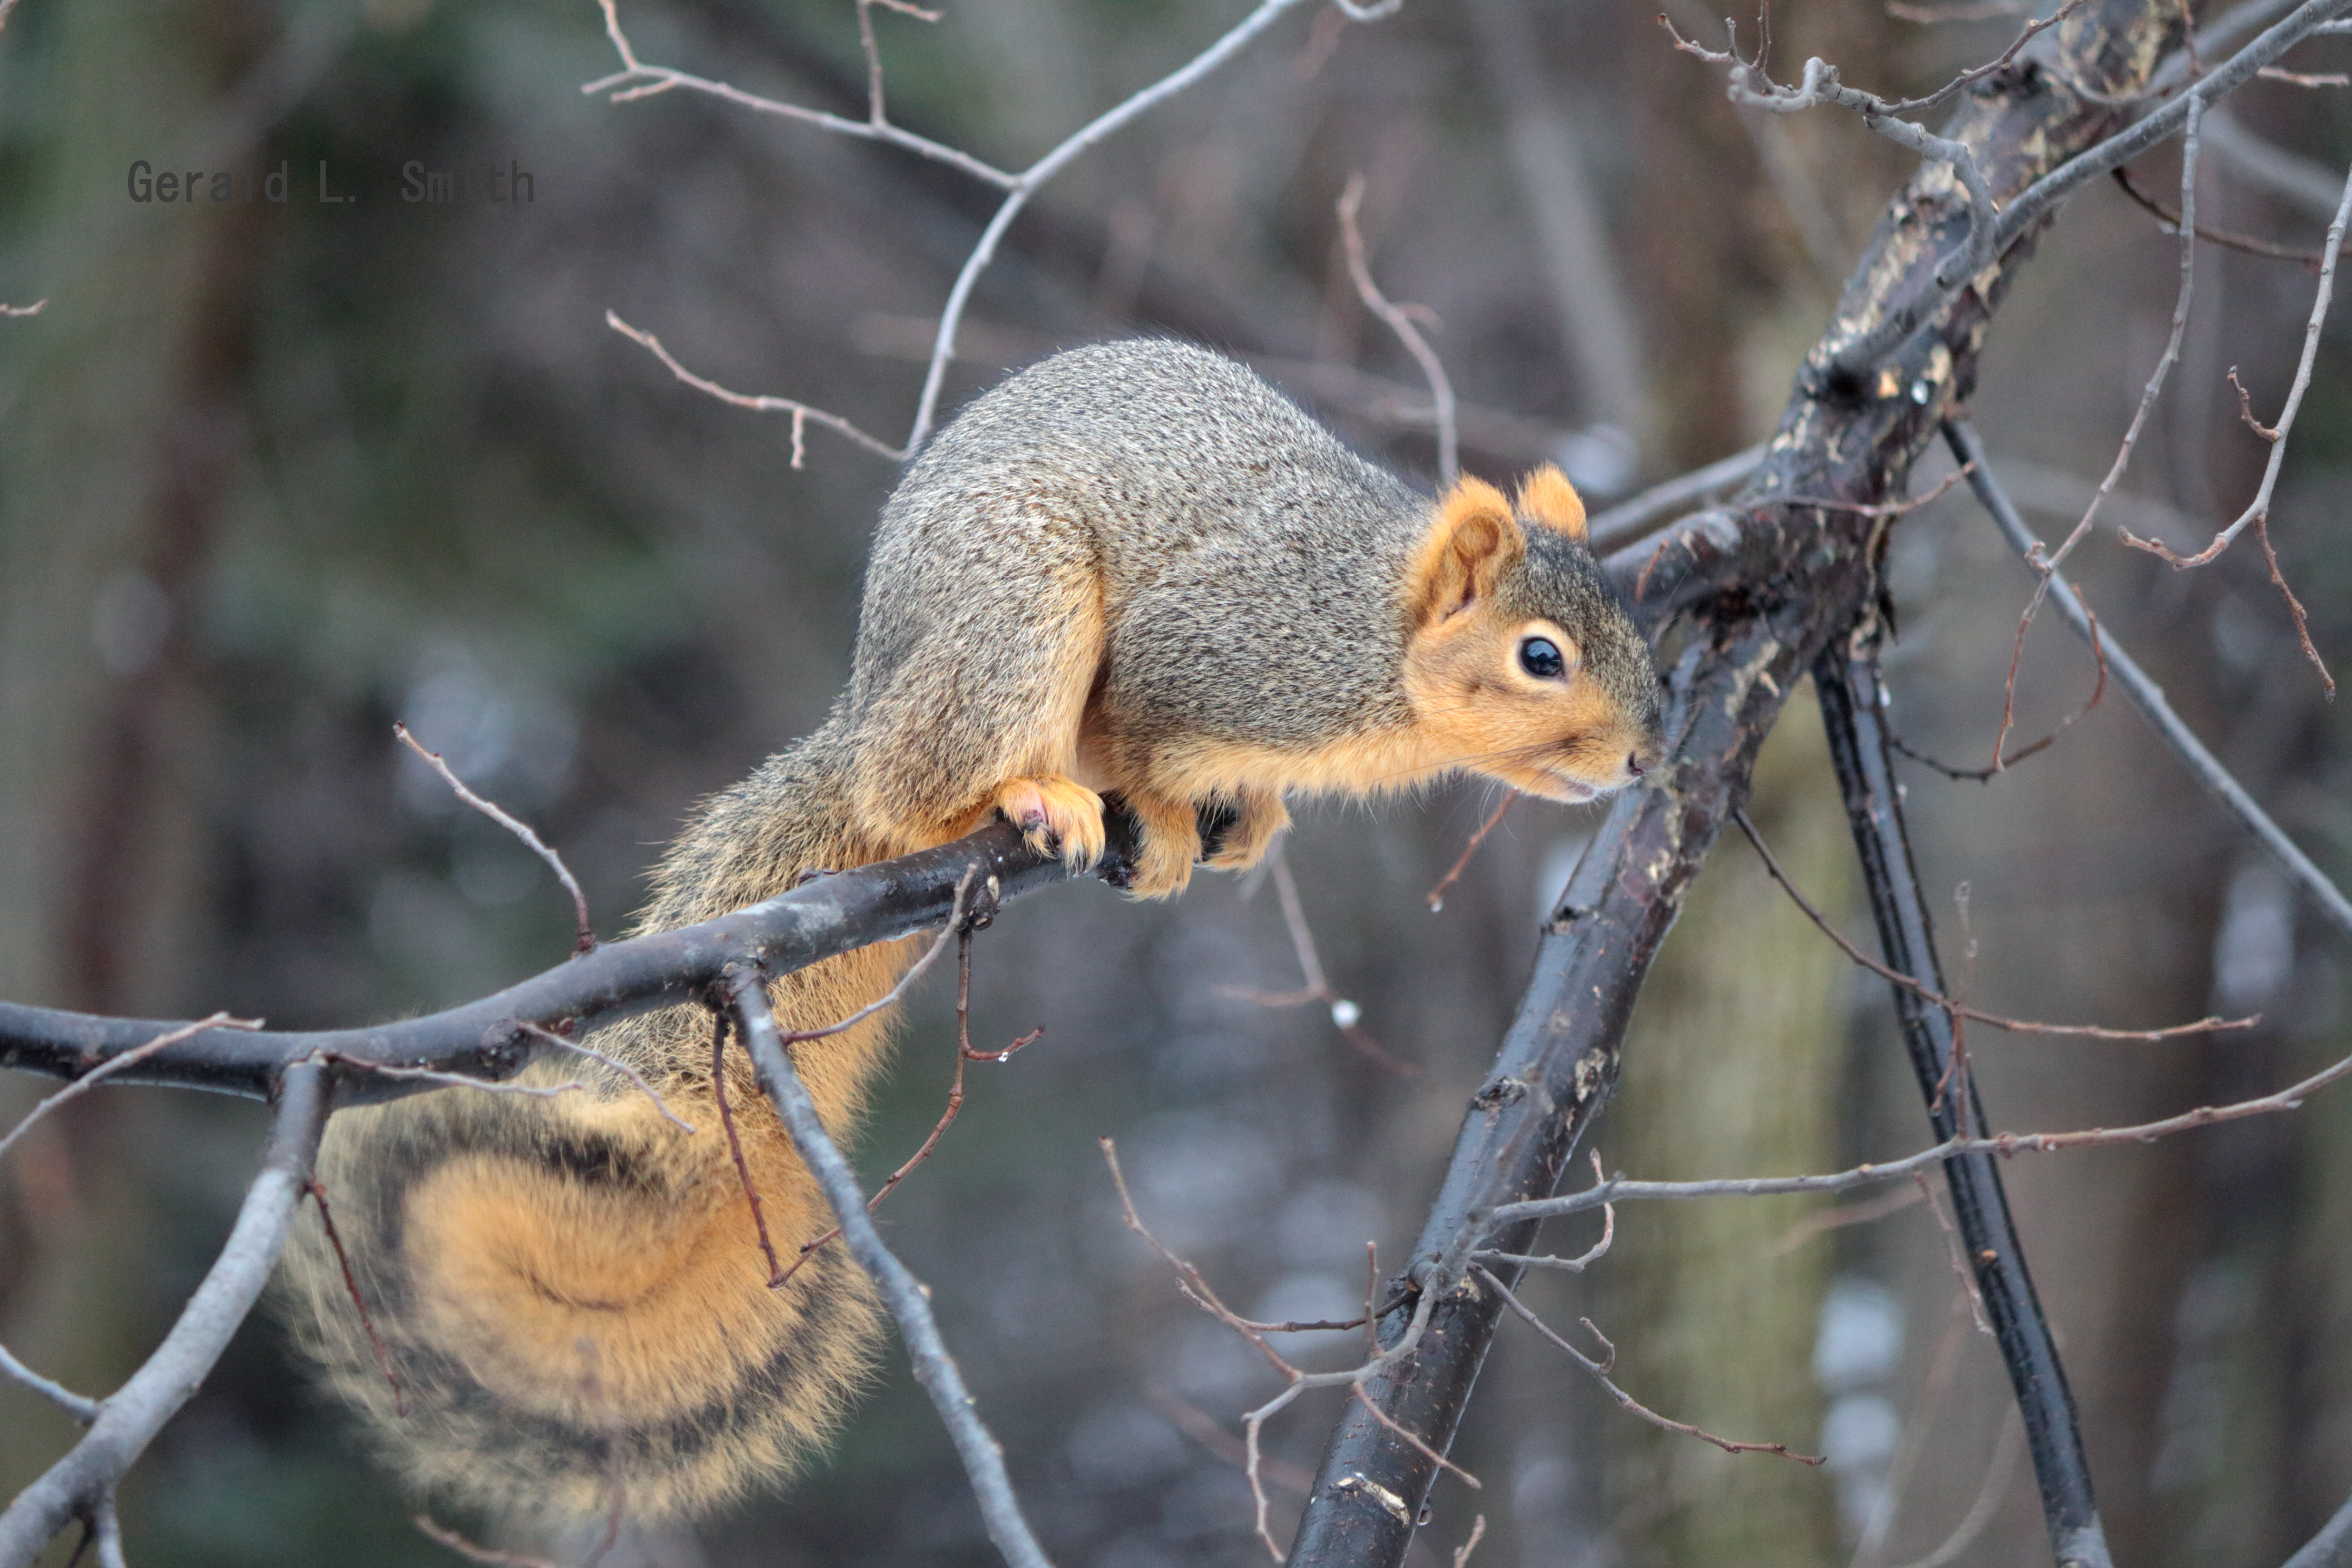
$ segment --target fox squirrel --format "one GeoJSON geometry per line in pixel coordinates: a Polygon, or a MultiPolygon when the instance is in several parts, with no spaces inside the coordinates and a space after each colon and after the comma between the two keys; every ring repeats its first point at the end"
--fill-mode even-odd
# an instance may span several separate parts
{"type": "MultiPolygon", "coordinates": [[[[1359,458],[1251,372],[1206,349],[1139,340],[1061,353],[972,403],[915,461],[887,503],[871,556],[850,686],[820,729],[701,807],[658,868],[639,931],[671,929],[767,899],[814,870],[854,867],[953,840],[998,812],[1078,866],[1102,852],[1104,794],[1117,794],[1143,826],[1132,891],[1154,899],[1181,890],[1202,849],[1195,807],[1219,804],[1234,816],[1209,865],[1249,867],[1286,825],[1285,791],[1380,793],[1467,768],[1549,799],[1584,801],[1636,779],[1661,755],[1659,686],[1650,652],[1585,548],[1583,505],[1556,467],[1529,474],[1512,503],[1488,483],[1465,478],[1434,503],[1359,458]]],[[[337,1115],[320,1159],[354,1276],[402,1387],[386,1381],[322,1232],[305,1226],[291,1256],[308,1347],[412,1479],[467,1501],[552,1523],[622,1506],[642,1521],[702,1510],[810,1456],[868,1377],[879,1329],[871,1287],[840,1246],[817,1249],[781,1289],[769,1289],[751,1213],[712,1103],[712,1019],[683,1006],[609,1026],[593,1044],[638,1069],[698,1131],[689,1137],[614,1075],[589,1093],[541,1098],[449,1089],[337,1115]]],[[[831,1214],[737,1051],[726,1066],[730,1104],[777,1245],[789,1249],[828,1227],[831,1214]]],[[[786,1029],[830,1025],[887,992],[912,954],[906,942],[866,948],[781,978],[771,994],[786,1029]]],[[[845,1135],[887,1048],[884,1017],[793,1050],[826,1127],[845,1135]]]]}

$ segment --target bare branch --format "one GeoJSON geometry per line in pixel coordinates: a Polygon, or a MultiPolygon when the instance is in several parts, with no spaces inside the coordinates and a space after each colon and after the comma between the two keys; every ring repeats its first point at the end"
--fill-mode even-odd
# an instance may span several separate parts
{"type": "Polygon", "coordinates": [[[1360,172],[1351,174],[1336,206],[1349,274],[1362,302],[1394,332],[1427,378],[1436,410],[1440,489],[1450,489],[1459,476],[1459,446],[1454,390],[1442,363],[1412,321],[1409,310],[1389,300],[1370,274],[1358,217],[1365,188],[1365,178],[1360,172]]]}
{"type": "Polygon", "coordinates": [[[2185,123],[2180,184],[2182,217],[2179,284],[2168,342],[2143,389],[2141,398],[2110,467],[2079,521],[2055,552],[2031,557],[2040,579],[2022,614],[2016,631],[2006,681],[2002,720],[1992,747],[1994,771],[2006,766],[2002,752],[2013,723],[2016,684],[2028,630],[2049,592],[2050,579],[2090,531],[2100,509],[2126,472],[2145,424],[2179,355],[2193,300],[2197,184],[2202,100],[2191,98],[2185,123]]]}
{"type": "Polygon", "coordinates": [[[1517,790],[1507,788],[1501,799],[1473,833],[1454,863],[1424,897],[1432,914],[1443,911],[1444,894],[1462,876],[1486,838],[1498,826],[1513,803],[1519,797],[1517,790]]]}
{"type": "Polygon", "coordinates": [[[2346,1058],[2277,1092],[2246,1100],[2199,1107],[2174,1116],[2121,1128],[2097,1128],[2042,1133],[2000,1133],[1981,1137],[1957,1137],[1895,1161],[1864,1164],[1829,1174],[1669,1183],[1628,1181],[1618,1177],[1566,1196],[1524,1201],[1497,1206],[1489,1218],[1496,1228],[1528,1220],[1556,1218],[1623,1202],[1763,1196],[1835,1192],[1908,1178],[1960,1154],[1983,1153],[2004,1155],[2138,1143],[2234,1121],[2295,1110],[2311,1093],[2352,1075],[2352,1058],[2346,1058]]]}
{"type": "Polygon", "coordinates": [[[456,1531],[439,1524],[428,1516],[419,1513],[412,1517],[412,1522],[418,1531],[437,1544],[487,1568],[562,1568],[549,1559],[481,1547],[456,1531]]]}
{"type": "Polygon", "coordinates": [[[747,966],[733,970],[726,992],[764,1090],[782,1118],[796,1149],[823,1190],[854,1258],[879,1289],[896,1321],[918,1380],[929,1394],[962,1460],[991,1536],[1012,1568],[1051,1568],[1021,1511],[1004,1467],[1001,1447],[979,1419],[972,1399],[938,1331],[926,1289],[886,1247],[867,1213],[854,1173],[825,1131],[783,1045],[759,973],[747,966]]]}
{"type": "MultiPolygon", "coordinates": [[[[869,1213],[875,1211],[908,1173],[927,1160],[958,1116],[964,1099],[964,1074],[967,1062],[983,1060],[1001,1063],[1044,1035],[1042,1026],[995,1052],[974,1051],[969,1044],[970,960],[971,929],[967,925],[958,931],[959,982],[956,1008],[958,1026],[955,1067],[944,1110],[921,1145],[874,1193],[866,1205],[869,1213]]],[[[840,1235],[838,1225],[802,1244],[795,1260],[774,1283],[780,1285],[790,1279],[815,1251],[840,1235]]]]}
{"type": "Polygon", "coordinates": [[[0,1565],[24,1568],[61,1529],[83,1514],[95,1512],[102,1539],[109,1527],[112,1489],[164,1425],[199,1387],[251,1309],[282,1250],[295,1207],[303,1194],[328,1109],[324,1067],[312,1060],[288,1068],[267,1152],[221,1252],[159,1347],[119,1390],[103,1400],[87,1435],[0,1514],[0,1565]]]}
{"type": "Polygon", "coordinates": [[[695,1133],[696,1128],[676,1113],[637,1069],[622,1060],[536,1024],[525,1023],[518,1026],[520,1032],[561,1049],[584,1056],[619,1073],[642,1092],[667,1121],[689,1136],[695,1133]]]}
{"type": "Polygon", "coordinates": [[[2126,531],[2125,542],[2159,556],[2178,569],[2201,565],[2216,558],[2247,526],[2267,521],[2274,487],[2283,466],[2289,435],[2309,384],[2323,325],[2332,296],[2336,269],[2347,226],[2352,220],[2352,169],[2348,169],[2340,198],[2326,235],[2316,288],[2295,376],[2274,429],[2269,458],[2254,498],[2236,520],[2218,533],[2206,548],[2193,555],[2182,557],[2159,542],[2146,540],[2126,531]]]}
{"type": "Polygon", "coordinates": [[[1771,81],[1759,62],[1742,59],[1736,50],[1712,51],[1682,37],[1662,13],[1659,18],[1679,49],[1712,63],[1728,65],[1728,95],[1735,103],[1776,113],[1796,113],[1828,104],[1855,112],[1868,129],[1925,159],[1948,165],[1966,194],[1971,215],[1966,241],[1937,262],[1928,298],[1916,299],[1882,315],[1875,325],[1833,351],[1832,361],[1850,371],[1874,365],[1993,263],[2000,249],[1995,242],[1999,213],[1988,181],[1973,153],[1964,143],[1937,135],[1897,116],[1935,106],[1972,81],[2003,68],[2032,37],[2085,2],[2067,0],[2048,20],[2032,24],[2003,56],[1922,99],[1894,101],[1843,85],[1834,66],[1816,57],[1806,61],[1801,86],[1792,88],[1771,81]]]}
{"type": "Polygon", "coordinates": [[[1495,1275],[1481,1265],[1475,1271],[1479,1280],[1498,1293],[1509,1309],[1591,1375],[1625,1410],[1665,1430],[1698,1438],[1733,1454],[1755,1452],[1773,1454],[1811,1468],[1824,1464],[1824,1458],[1795,1452],[1783,1444],[1738,1441],[1725,1438],[1693,1425],[1664,1416],[1637,1401],[1611,1377],[1608,1365],[1587,1356],[1542,1321],[1495,1275]]]}
{"type": "Polygon", "coordinates": [[[583,891],[559,854],[543,842],[530,826],[467,787],[453,772],[441,755],[424,747],[403,722],[394,723],[394,735],[430,767],[448,784],[459,799],[515,836],[548,866],[573,902],[576,921],[575,953],[589,953],[597,944],[583,891]]]}
{"type": "Polygon", "coordinates": [[[85,1426],[96,1418],[101,1408],[100,1402],[77,1393],[37,1372],[20,1361],[4,1346],[0,1346],[0,1373],[55,1403],[85,1426]]]}
{"type": "MultiPolygon", "coordinates": [[[[2124,649],[2097,631],[2080,598],[2061,574],[2049,578],[2050,597],[2068,624],[2087,640],[2098,637],[2119,685],[2158,737],[2216,800],[2245,826],[2343,934],[2352,937],[2352,904],[2220,763],[2173,710],[2162,689],[2124,649]]],[[[1973,463],[1971,488],[2015,551],[2031,560],[2032,535],[1984,458],[1982,445],[1970,425],[1956,422],[1946,426],[1947,438],[1956,455],[1973,463]]]]}
{"type": "MultiPolygon", "coordinates": [[[[771,100],[715,81],[639,61],[618,20],[615,0],[602,0],[608,37],[623,63],[623,70],[583,86],[583,92],[609,91],[619,103],[682,88],[709,94],[749,109],[800,121],[836,133],[887,142],[946,163],[1007,193],[959,272],[941,313],[912,428],[903,447],[892,447],[835,416],[794,400],[738,395],[684,370],[651,337],[607,315],[608,323],[653,351],[680,381],[738,406],[793,413],[795,468],[801,465],[803,426],[813,419],[894,460],[904,460],[923,447],[934,426],[947,368],[954,359],[958,329],[978,279],[990,264],[1006,230],[1034,194],[1079,155],[1150,110],[1183,91],[1226,63],[1300,0],[1265,0],[1192,60],[1097,117],[1017,174],[889,124],[883,116],[878,58],[868,47],[870,115],[863,122],[771,100]]],[[[1392,13],[1401,0],[1364,5],[1353,0],[1333,0],[1351,20],[1369,21],[1392,13]]],[[[866,0],[860,1],[861,28],[871,28],[866,0]]]]}
{"type": "Polygon", "coordinates": [[[383,1377],[394,1395],[395,1415],[404,1417],[408,1414],[405,1385],[367,1306],[332,1215],[331,1206],[325,1187],[314,1174],[305,1182],[305,1190],[313,1202],[325,1237],[336,1260],[350,1300],[383,1377]]]}
{"type": "Polygon", "coordinates": [[[54,1109],[75,1099],[105,1079],[137,1066],[176,1046],[215,1028],[253,1031],[262,1027],[262,1020],[237,1019],[224,1012],[216,1012],[203,1019],[171,1028],[141,1045],[102,1060],[67,1087],[43,1100],[4,1136],[0,1136],[0,1156],[4,1156],[33,1125],[54,1109]]]}
{"type": "Polygon", "coordinates": [[[2125,1030],[2088,1025],[2065,1026],[2014,1019],[1972,1008],[1869,956],[1839,931],[1793,883],[1743,809],[1733,814],[1733,819],[1757,850],[1769,874],[1810,921],[1857,965],[1916,994],[1956,1018],[1970,1019],[2010,1032],[2075,1037],[2118,1041],[2151,1042],[2190,1036],[2249,1029],[2260,1022],[2259,1016],[2229,1020],[2210,1016],[2189,1023],[2149,1030],[2125,1030]]]}
{"type": "MultiPolygon", "coordinates": [[[[2005,204],[1995,237],[1997,250],[2005,250],[2064,198],[2085,183],[2135,159],[2179,131],[2186,122],[2192,100],[2210,104],[2243,85],[2294,45],[2316,34],[2352,7],[2352,0],[2305,0],[2289,16],[2267,28],[2229,59],[2197,79],[2181,96],[2041,176],[2005,204]]],[[[2205,30],[2210,42],[2221,33],[2218,26],[2205,30]]],[[[2256,7],[2240,7],[2252,15],[2256,7]]]]}
{"type": "Polygon", "coordinates": [[[863,431],[846,419],[791,398],[738,393],[689,371],[678,363],[653,333],[633,327],[608,309],[605,319],[608,327],[646,348],[678,381],[723,402],[757,412],[789,412],[792,416],[792,468],[804,468],[806,424],[812,420],[834,430],[879,456],[898,462],[909,456],[909,449],[895,447],[863,431]]]}
{"type": "Polygon", "coordinates": [[[1486,1516],[1482,1513],[1475,1515],[1473,1531],[1463,1545],[1453,1553],[1452,1568],[1465,1568],[1475,1549],[1483,1539],[1486,1527],[1486,1516]]]}
{"type": "MultiPolygon", "coordinates": [[[[2323,258],[2318,249],[2294,247],[2199,223],[2192,229],[2198,238],[2238,252],[2264,258],[2294,261],[2315,268],[2323,258]]],[[[2127,168],[2118,168],[2112,173],[2116,184],[2132,201],[2159,219],[2161,224],[2178,233],[2184,226],[2181,213],[2135,184],[2127,168]]],[[[2208,136],[2217,117],[2208,117],[2208,136]]]]}
{"type": "MultiPolygon", "coordinates": [[[[1976,1281],[1967,1256],[1966,1246],[1951,1218],[1937,1201],[1925,1171],[1915,1171],[1912,1176],[1920,1197],[1926,1202],[1947,1247],[1948,1259],[1966,1300],[1978,1332],[1991,1338],[1995,1332],[1987,1316],[1982,1293],[1976,1281]]],[[[1956,1049],[1953,1059],[1956,1067],[1961,1059],[1956,1049]]]]}
{"type": "MultiPolygon", "coordinates": [[[[615,0],[600,0],[608,37],[623,63],[624,69],[582,86],[583,95],[607,91],[614,103],[629,102],[678,89],[703,93],[756,112],[789,119],[843,135],[886,142],[953,167],[984,183],[1010,189],[1017,177],[963,152],[889,124],[883,117],[876,64],[876,87],[868,120],[861,121],[762,97],[727,84],[668,68],[644,64],[637,58],[619,22],[615,0]]],[[[859,5],[860,26],[869,27],[865,3],[859,5]]],[[[926,16],[911,6],[892,6],[913,15],[926,16]]]]}
{"type": "Polygon", "coordinates": [[[1658,485],[1589,518],[1587,542],[1597,555],[1632,542],[1692,502],[1738,484],[1754,471],[1765,456],[1766,447],[1761,443],[1658,485]]]}
{"type": "Polygon", "coordinates": [[[1362,1027],[1360,1005],[1336,993],[1321,966],[1310,926],[1287,862],[1285,846],[1277,842],[1265,861],[1305,984],[1293,992],[1270,992],[1227,986],[1226,994],[1264,1006],[1286,1007],[1318,1001],[1328,1005],[1333,1025],[1351,1047],[1384,1071],[1404,1079],[1421,1079],[1421,1069],[1391,1055],[1371,1033],[1362,1027]]]}
{"type": "Polygon", "coordinates": [[[472,1089],[493,1094],[509,1094],[529,1098],[552,1099],[566,1093],[586,1090],[588,1085],[576,1081],[548,1085],[517,1083],[478,1077],[471,1074],[424,1068],[407,1068],[365,1060],[330,1051],[320,1052],[321,1060],[385,1079],[472,1089]]]}

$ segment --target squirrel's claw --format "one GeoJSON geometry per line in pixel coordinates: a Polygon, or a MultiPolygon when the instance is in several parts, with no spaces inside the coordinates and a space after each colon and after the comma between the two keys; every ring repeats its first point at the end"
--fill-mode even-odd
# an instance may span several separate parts
{"type": "Polygon", "coordinates": [[[1062,774],[1012,779],[997,787],[994,805],[1040,853],[1056,853],[1076,870],[1083,870],[1099,861],[1107,845],[1101,798],[1095,792],[1062,774]]]}

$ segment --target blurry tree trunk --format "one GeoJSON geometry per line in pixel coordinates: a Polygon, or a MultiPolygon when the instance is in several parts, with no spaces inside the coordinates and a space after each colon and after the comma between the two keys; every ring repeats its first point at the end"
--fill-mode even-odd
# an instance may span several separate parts
{"type": "MultiPolygon", "coordinates": [[[[59,126],[26,229],[45,239],[13,288],[51,300],[43,316],[5,324],[16,369],[6,383],[0,457],[0,993],[82,1007],[165,1013],[187,1005],[187,966],[205,932],[194,773],[205,747],[194,694],[170,652],[195,618],[194,578],[218,504],[226,460],[257,205],[132,204],[126,175],[136,158],[167,168],[230,77],[248,18],[239,7],[94,0],[49,17],[59,126]]],[[[121,1176],[107,1135],[129,1107],[100,1098],[36,1130],[9,1174],[19,1237],[0,1276],[0,1326],[13,1348],[71,1384],[109,1387],[142,1337],[138,1184],[121,1176]]],[[[0,1392],[0,1487],[13,1492],[52,1456],[62,1425],[48,1405],[11,1387],[0,1392]]],[[[39,1086],[11,1084],[8,1102],[20,1107],[39,1086]]]]}
{"type": "MultiPolygon", "coordinates": [[[[1735,843],[1709,862],[1653,971],[1631,1029],[1617,1105],[1598,1137],[1607,1168],[1662,1180],[1834,1168],[1839,1159],[1837,1090],[1845,1058],[1847,963],[1774,885],[1753,853],[1735,843]]],[[[1768,1206],[1725,1203],[1660,1204],[1622,1210],[1598,1321],[1620,1345],[1619,1380],[1650,1407],[1731,1438],[1780,1442],[1811,1451],[1821,1433],[1822,1396],[1810,1373],[1820,1308],[1834,1250],[1826,1237],[1776,1254],[1772,1242],[1817,1203],[1780,1201],[1768,1206]]],[[[1625,1521],[1621,1540],[1632,1561],[1698,1568],[1830,1563],[1839,1552],[1832,1490],[1822,1473],[1767,1455],[1736,1455],[1607,1410],[1599,1447],[1611,1456],[1605,1517],[1625,1521]]],[[[1784,865],[1833,918],[1850,902],[1853,857],[1813,704],[1794,700],[1759,757],[1749,812],[1784,865]]]]}

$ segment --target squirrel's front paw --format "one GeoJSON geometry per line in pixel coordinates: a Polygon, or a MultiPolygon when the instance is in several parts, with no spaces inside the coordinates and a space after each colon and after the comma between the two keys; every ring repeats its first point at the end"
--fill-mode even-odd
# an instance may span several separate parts
{"type": "Polygon", "coordinates": [[[994,796],[997,809],[1024,833],[1031,846],[1042,853],[1056,853],[1076,870],[1094,866],[1105,851],[1106,836],[1101,798],[1093,791],[1062,774],[1011,779],[999,786],[994,796]]]}

